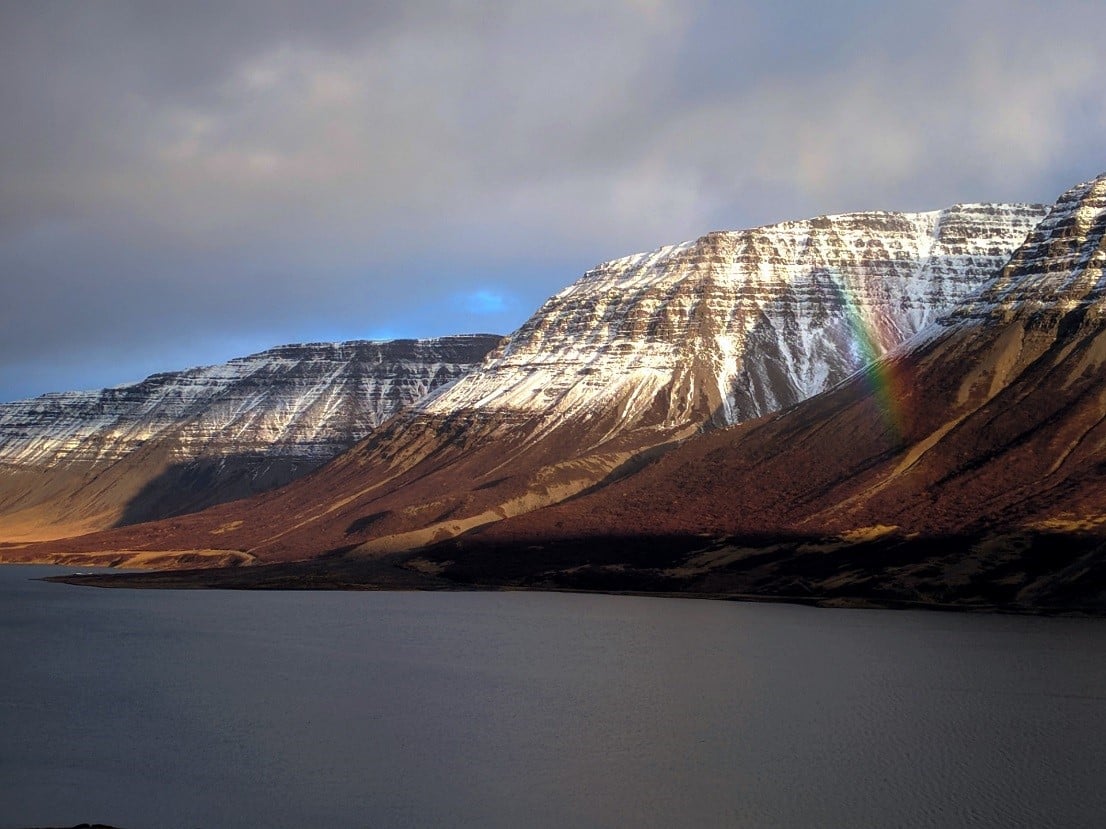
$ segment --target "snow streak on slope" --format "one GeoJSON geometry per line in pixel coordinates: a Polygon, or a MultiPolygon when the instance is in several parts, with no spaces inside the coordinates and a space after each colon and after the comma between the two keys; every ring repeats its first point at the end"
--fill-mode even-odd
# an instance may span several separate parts
{"type": "Polygon", "coordinates": [[[397,411],[470,370],[501,339],[491,334],[415,341],[321,343],[283,346],[223,364],[154,375],[139,383],[96,391],[49,394],[30,400],[0,405],[0,464],[44,469],[71,464],[109,464],[156,440],[171,438],[171,457],[178,460],[235,455],[296,456],[319,463],[353,444],[397,411]]]}
{"type": "Polygon", "coordinates": [[[693,241],[607,262],[550,299],[478,369],[457,383],[426,399],[417,409],[434,416],[475,409],[504,417],[545,415],[558,422],[614,410],[622,428],[649,423],[661,428],[710,420],[719,425],[732,424],[792,405],[827,388],[860,368],[870,356],[892,349],[988,283],[1045,213],[1043,205],[970,204],[928,213],[857,213],[790,222],[751,230],[713,233],[693,241]],[[864,344],[858,341],[857,319],[863,323],[864,344]]]}
{"type": "Polygon", "coordinates": [[[949,317],[952,322],[969,318],[996,317],[1005,318],[1016,311],[1042,309],[1061,313],[1102,300],[1106,295],[1106,174],[1075,186],[1063,194],[1047,217],[1036,227],[993,284],[974,301],[949,317]]]}

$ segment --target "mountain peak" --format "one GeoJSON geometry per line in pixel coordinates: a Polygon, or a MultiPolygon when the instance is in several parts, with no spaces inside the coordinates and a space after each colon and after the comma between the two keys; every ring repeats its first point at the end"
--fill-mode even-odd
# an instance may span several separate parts
{"type": "Polygon", "coordinates": [[[1065,312],[1077,307],[1101,303],[1106,294],[1103,270],[1106,265],[1106,173],[1072,187],[1064,193],[1012,257],[993,284],[974,301],[952,315],[951,321],[988,317],[1006,318],[1013,314],[1038,311],[1065,312]]]}
{"type": "Polygon", "coordinates": [[[696,239],[604,262],[552,297],[473,373],[419,405],[429,414],[479,410],[560,420],[617,413],[623,428],[636,425],[648,428],[736,423],[791,405],[830,386],[909,337],[989,282],[1046,211],[1038,205],[968,204],[926,213],[868,212],[831,215],[744,230],[714,231],[696,239]]]}

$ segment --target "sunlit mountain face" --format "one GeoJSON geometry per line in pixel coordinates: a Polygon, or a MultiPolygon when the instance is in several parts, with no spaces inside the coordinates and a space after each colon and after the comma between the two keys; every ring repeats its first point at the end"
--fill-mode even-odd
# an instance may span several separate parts
{"type": "Polygon", "coordinates": [[[222,364],[151,376],[141,383],[93,392],[62,393],[0,405],[0,536],[5,540],[59,536],[178,514],[279,486],[311,470],[358,442],[397,412],[472,369],[501,339],[493,334],[418,341],[321,343],[284,346],[222,364]]]}

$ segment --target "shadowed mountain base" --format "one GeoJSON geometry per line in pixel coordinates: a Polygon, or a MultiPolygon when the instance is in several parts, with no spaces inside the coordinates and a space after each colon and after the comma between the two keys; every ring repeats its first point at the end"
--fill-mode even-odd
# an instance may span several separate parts
{"type": "Polygon", "coordinates": [[[78,535],[106,527],[121,527],[193,513],[214,506],[279,488],[320,466],[324,460],[307,456],[268,456],[258,453],[242,453],[173,463],[158,453],[138,451],[129,460],[102,467],[83,465],[38,470],[4,469],[0,473],[0,538],[11,543],[33,542],[78,535]]]}
{"type": "Polygon", "coordinates": [[[1090,534],[1019,533],[1003,537],[950,536],[905,538],[886,536],[860,541],[839,538],[749,536],[714,539],[691,535],[559,539],[524,547],[457,539],[415,553],[365,559],[339,551],[315,561],[231,569],[128,574],[65,576],[53,580],[102,587],[273,589],[523,589],[589,591],[796,602],[829,606],[907,607],[1031,613],[1073,613],[1106,615],[1106,539],[1090,534]]]}

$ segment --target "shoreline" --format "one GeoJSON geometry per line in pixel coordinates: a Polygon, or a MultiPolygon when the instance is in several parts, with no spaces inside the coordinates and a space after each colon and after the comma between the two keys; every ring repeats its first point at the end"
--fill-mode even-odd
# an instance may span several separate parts
{"type": "Polygon", "coordinates": [[[60,584],[104,589],[181,590],[364,592],[525,592],[623,596],[792,605],[831,609],[921,610],[926,611],[1047,617],[1056,618],[1106,619],[1106,609],[1082,606],[1070,607],[938,602],[857,595],[796,595],[760,593],[580,588],[551,585],[541,586],[458,582],[405,570],[389,565],[391,579],[354,581],[313,577],[299,580],[289,574],[268,583],[245,584],[234,579],[234,575],[244,575],[243,570],[257,571],[289,565],[262,565],[230,572],[225,578],[216,577],[217,570],[107,572],[46,576],[36,580],[60,584]],[[407,577],[397,577],[397,571],[407,577]]]}
{"type": "Polygon", "coordinates": [[[248,552],[221,559],[228,552],[208,549],[150,551],[131,548],[91,554],[60,551],[41,556],[5,557],[0,547],[0,563],[53,565],[84,572],[94,565],[139,566],[139,572],[96,568],[97,573],[60,573],[47,579],[80,586],[145,589],[311,590],[521,590],[784,603],[821,607],[937,610],[1047,616],[1106,617],[1105,567],[1100,537],[1089,533],[1018,532],[903,538],[884,535],[859,540],[773,533],[753,536],[651,535],[543,539],[540,544],[522,538],[493,543],[479,538],[454,539],[420,550],[370,555],[346,547],[294,561],[264,563],[248,552]]]}

